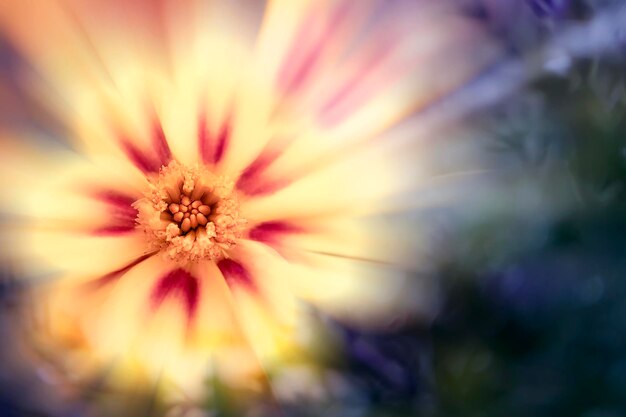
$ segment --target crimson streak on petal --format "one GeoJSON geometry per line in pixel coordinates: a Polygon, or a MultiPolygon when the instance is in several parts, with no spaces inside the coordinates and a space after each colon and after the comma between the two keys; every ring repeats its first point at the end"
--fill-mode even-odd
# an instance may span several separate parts
{"type": "Polygon", "coordinates": [[[386,38],[381,41],[371,49],[363,59],[363,62],[359,65],[352,75],[340,84],[338,88],[329,96],[322,106],[319,112],[319,117],[324,126],[331,128],[343,122],[350,114],[355,112],[371,100],[376,92],[381,90],[390,83],[389,79],[379,80],[375,79],[376,73],[390,57],[396,48],[397,42],[388,34],[386,38]]]}
{"type": "Polygon", "coordinates": [[[290,48],[279,74],[277,81],[280,91],[286,94],[293,94],[299,92],[310,78],[322,55],[325,46],[330,43],[345,19],[349,14],[353,2],[345,1],[339,4],[332,13],[321,22],[316,22],[314,17],[318,14],[312,10],[308,19],[303,23],[290,48]]]}
{"type": "Polygon", "coordinates": [[[201,115],[199,119],[198,130],[199,151],[203,162],[210,164],[218,164],[223,158],[231,137],[233,122],[233,114],[231,110],[222,123],[217,134],[213,135],[209,128],[206,115],[201,115]]]}
{"type": "Polygon", "coordinates": [[[154,288],[151,295],[151,308],[156,311],[167,297],[173,296],[177,296],[183,304],[189,321],[193,319],[197,311],[199,299],[199,282],[193,275],[184,269],[179,268],[169,272],[168,274],[161,278],[154,288]]]}
{"type": "Polygon", "coordinates": [[[228,285],[232,288],[239,285],[243,286],[251,290],[255,290],[256,288],[248,270],[244,268],[241,264],[231,259],[224,259],[219,261],[217,265],[224,277],[228,285]]]}
{"type": "Polygon", "coordinates": [[[237,189],[249,196],[261,196],[270,194],[277,192],[291,184],[296,179],[295,175],[289,178],[273,179],[264,174],[266,170],[275,160],[278,157],[279,153],[275,151],[264,151],[261,155],[250,164],[241,174],[237,182],[237,189]]]}
{"type": "Polygon", "coordinates": [[[269,195],[277,192],[285,188],[290,185],[293,181],[293,179],[284,179],[274,180],[268,179],[260,178],[255,181],[251,183],[238,184],[238,189],[244,193],[249,196],[257,197],[269,195]]]}
{"type": "Polygon", "coordinates": [[[152,143],[160,164],[159,170],[161,166],[167,166],[171,162],[172,158],[172,154],[160,121],[156,120],[154,123],[152,143]]]}
{"type": "Polygon", "coordinates": [[[292,183],[295,177],[284,177],[277,179],[271,178],[267,171],[288,147],[297,139],[293,136],[274,136],[266,145],[256,158],[242,171],[237,181],[237,189],[249,196],[260,196],[269,194],[276,192],[292,183]]]}
{"type": "Polygon", "coordinates": [[[101,288],[107,285],[116,281],[133,268],[144,261],[152,256],[157,252],[152,252],[141,256],[124,266],[101,277],[95,280],[88,283],[89,286],[96,289],[101,288]]]}
{"type": "Polygon", "coordinates": [[[172,155],[165,135],[161,124],[158,120],[153,123],[153,132],[151,142],[151,147],[147,150],[143,150],[134,144],[134,142],[125,135],[121,135],[120,144],[127,156],[136,167],[146,174],[159,172],[162,166],[166,166],[172,159],[172,155]]]}
{"type": "Polygon", "coordinates": [[[91,232],[96,235],[112,236],[131,232],[135,230],[136,224],[137,210],[132,205],[136,198],[114,190],[104,190],[93,194],[94,198],[106,204],[108,214],[106,218],[106,223],[91,232]]]}
{"type": "Polygon", "coordinates": [[[272,221],[258,224],[249,230],[248,235],[248,239],[260,242],[272,248],[277,252],[285,259],[296,262],[297,260],[294,250],[291,250],[284,239],[288,235],[302,233],[308,231],[304,227],[285,221],[272,221]]]}
{"type": "Polygon", "coordinates": [[[130,139],[123,137],[121,140],[121,145],[123,150],[132,163],[139,169],[146,174],[150,173],[154,173],[158,172],[161,166],[159,162],[148,155],[132,143],[130,139]]]}
{"type": "Polygon", "coordinates": [[[120,210],[126,210],[130,208],[134,211],[131,206],[132,204],[137,198],[120,192],[115,190],[103,190],[92,195],[97,199],[120,210]]]}
{"type": "Polygon", "coordinates": [[[115,236],[124,235],[135,231],[135,224],[133,223],[131,224],[120,224],[108,225],[96,228],[90,232],[95,236],[115,236]]]}
{"type": "Polygon", "coordinates": [[[255,190],[259,188],[264,183],[263,174],[268,167],[274,162],[279,155],[279,152],[271,150],[264,150],[255,160],[246,167],[237,180],[237,188],[249,195],[253,195],[255,190]]]}
{"type": "Polygon", "coordinates": [[[272,245],[279,244],[280,238],[287,234],[303,232],[302,228],[290,223],[283,221],[272,221],[270,222],[260,223],[250,230],[248,233],[250,239],[272,245]]]}

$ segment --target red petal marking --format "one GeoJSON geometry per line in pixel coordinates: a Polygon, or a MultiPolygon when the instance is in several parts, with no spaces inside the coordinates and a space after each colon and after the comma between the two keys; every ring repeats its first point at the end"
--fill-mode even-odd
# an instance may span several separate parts
{"type": "Polygon", "coordinates": [[[291,184],[296,178],[289,179],[285,178],[277,180],[265,180],[262,178],[258,178],[254,181],[249,183],[238,184],[238,189],[247,195],[256,197],[263,196],[275,193],[291,184]]]}
{"type": "Polygon", "coordinates": [[[157,252],[151,252],[153,253],[146,254],[139,257],[128,264],[97,279],[89,282],[89,286],[93,286],[95,288],[100,288],[111,283],[116,281],[120,278],[126,273],[134,267],[146,260],[155,254],[157,252]]]}
{"type": "Polygon", "coordinates": [[[229,115],[223,123],[221,127],[220,132],[217,138],[217,144],[214,156],[214,160],[213,163],[218,163],[222,158],[226,149],[231,135],[232,125],[232,115],[229,115]]]}
{"type": "Polygon", "coordinates": [[[161,166],[167,166],[172,159],[172,155],[167,139],[163,130],[162,124],[158,120],[154,122],[153,145],[159,160],[161,166]]]}
{"type": "Polygon", "coordinates": [[[210,154],[210,140],[207,123],[207,119],[206,115],[200,115],[198,125],[198,138],[199,152],[202,160],[205,161],[209,160],[210,154]]]}
{"type": "Polygon", "coordinates": [[[129,138],[122,136],[120,140],[120,144],[123,150],[134,165],[144,173],[158,173],[162,166],[167,165],[172,159],[172,154],[160,121],[156,120],[153,126],[153,133],[150,150],[142,150],[132,142],[129,138]]]}
{"type": "Polygon", "coordinates": [[[281,91],[285,93],[293,93],[298,91],[305,83],[310,76],[325,46],[329,43],[331,38],[336,30],[341,27],[343,21],[347,16],[351,5],[351,1],[344,1],[333,13],[322,26],[319,33],[315,33],[315,12],[312,12],[295,37],[279,73],[278,84],[281,91]]]}
{"type": "Polygon", "coordinates": [[[95,229],[92,233],[96,235],[107,236],[111,236],[128,233],[135,230],[136,223],[137,211],[132,205],[136,199],[133,197],[114,190],[105,190],[94,194],[94,198],[103,202],[109,206],[109,215],[106,224],[95,229]]]}
{"type": "Polygon", "coordinates": [[[148,155],[133,144],[128,140],[128,139],[124,138],[121,141],[122,150],[123,149],[127,156],[136,167],[145,173],[155,173],[160,171],[161,165],[160,161],[153,159],[148,155]]]}
{"type": "Polygon", "coordinates": [[[90,233],[96,236],[116,236],[126,234],[135,231],[135,225],[134,223],[131,225],[117,225],[105,226],[95,229],[90,233]]]}
{"type": "Polygon", "coordinates": [[[272,162],[276,159],[277,154],[267,155],[262,154],[257,158],[243,171],[238,180],[237,185],[244,184],[248,183],[252,181],[262,173],[266,168],[270,166],[272,162]]]}
{"type": "MultiPolygon", "coordinates": [[[[278,189],[277,182],[263,177],[264,172],[269,168],[285,149],[289,147],[293,142],[295,137],[287,136],[274,136],[265,146],[259,154],[242,172],[239,177],[236,185],[238,189],[249,195],[262,194],[271,192],[278,189]]],[[[281,181],[286,185],[292,181],[281,181]]]]}
{"type": "Polygon", "coordinates": [[[188,320],[192,320],[197,312],[199,297],[199,282],[193,275],[183,269],[179,268],[169,272],[168,274],[161,278],[154,288],[151,295],[151,308],[156,311],[168,296],[178,296],[184,305],[188,320]]]}
{"type": "Polygon", "coordinates": [[[353,75],[348,78],[322,106],[320,110],[320,117],[325,124],[329,127],[337,124],[343,121],[351,111],[353,112],[366,103],[377,89],[371,83],[373,74],[389,56],[395,50],[393,39],[383,41],[368,54],[353,75]]]}
{"type": "Polygon", "coordinates": [[[231,259],[223,259],[216,264],[222,273],[227,283],[231,288],[235,286],[240,285],[252,290],[257,289],[252,279],[248,270],[244,268],[241,264],[231,259]]]}
{"type": "Polygon", "coordinates": [[[216,136],[212,135],[208,126],[206,114],[199,117],[198,131],[199,151],[203,162],[213,164],[219,163],[222,159],[228,146],[232,134],[233,118],[232,110],[223,121],[216,136]]]}
{"type": "Polygon", "coordinates": [[[271,245],[278,244],[281,237],[287,234],[304,232],[303,228],[284,221],[273,221],[269,222],[261,223],[251,229],[248,233],[249,239],[269,244],[271,245]]]}
{"type": "Polygon", "coordinates": [[[267,245],[277,251],[284,259],[296,262],[294,251],[289,249],[282,240],[282,238],[289,234],[301,233],[306,232],[306,228],[284,221],[272,221],[270,222],[261,223],[249,230],[248,235],[249,239],[260,242],[267,245]]]}
{"type": "Polygon", "coordinates": [[[276,151],[264,150],[252,163],[247,166],[241,174],[236,184],[237,188],[245,192],[248,190],[253,190],[263,183],[262,175],[265,170],[276,160],[280,153],[276,151]]]}
{"type": "Polygon", "coordinates": [[[93,196],[97,199],[107,204],[114,206],[119,209],[124,210],[130,207],[136,201],[135,197],[119,192],[115,190],[102,190],[104,191],[96,192],[93,196]]]}

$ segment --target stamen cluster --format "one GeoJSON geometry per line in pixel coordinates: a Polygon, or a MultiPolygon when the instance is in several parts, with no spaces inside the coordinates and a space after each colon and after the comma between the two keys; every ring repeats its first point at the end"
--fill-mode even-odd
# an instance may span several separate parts
{"type": "Polygon", "coordinates": [[[168,210],[171,215],[173,220],[178,224],[180,229],[184,234],[192,230],[196,230],[198,226],[205,226],[208,222],[207,216],[209,216],[211,212],[210,206],[206,204],[201,200],[195,200],[192,202],[189,196],[183,195],[180,199],[180,203],[172,203],[168,205],[168,210]]]}
{"type": "Polygon", "coordinates": [[[218,260],[224,258],[226,250],[231,249],[236,243],[241,234],[246,221],[239,217],[239,204],[233,182],[211,173],[203,167],[188,167],[174,161],[162,168],[157,176],[150,178],[143,198],[135,202],[134,206],[138,211],[137,223],[144,231],[151,250],[158,250],[170,258],[181,263],[197,261],[203,259],[218,260]]]}

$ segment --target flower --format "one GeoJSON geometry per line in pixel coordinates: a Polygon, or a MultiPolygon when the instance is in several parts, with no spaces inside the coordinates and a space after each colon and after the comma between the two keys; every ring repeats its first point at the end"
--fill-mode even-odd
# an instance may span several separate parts
{"type": "Polygon", "coordinates": [[[413,234],[406,225],[378,215],[405,209],[406,199],[427,177],[428,152],[420,152],[415,130],[401,126],[410,116],[469,80],[498,53],[479,26],[460,16],[448,2],[308,1],[277,0],[264,2],[71,0],[36,3],[8,0],[0,12],[0,27],[20,62],[6,77],[19,86],[18,96],[40,103],[8,110],[26,114],[27,125],[2,124],[2,206],[14,216],[4,232],[12,241],[7,248],[20,263],[25,276],[38,278],[34,302],[46,318],[35,339],[64,357],[65,373],[81,380],[104,366],[120,369],[110,375],[121,380],[159,377],[179,387],[196,387],[209,374],[245,383],[298,353],[308,304],[347,320],[376,326],[399,314],[415,314],[422,307],[415,301],[407,271],[414,267],[413,234]],[[44,119],[43,130],[32,126],[44,119]]]}

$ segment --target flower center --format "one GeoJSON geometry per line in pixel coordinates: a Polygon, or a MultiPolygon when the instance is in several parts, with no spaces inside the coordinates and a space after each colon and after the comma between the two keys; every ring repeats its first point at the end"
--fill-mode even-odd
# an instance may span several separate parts
{"type": "Polygon", "coordinates": [[[183,194],[179,203],[173,202],[168,205],[168,210],[172,217],[172,220],[178,224],[182,233],[186,233],[192,230],[196,230],[198,226],[203,227],[207,225],[209,216],[211,212],[210,206],[200,199],[194,200],[192,201],[188,195],[183,194]]]}
{"type": "Polygon", "coordinates": [[[246,222],[239,215],[239,205],[233,182],[212,173],[203,167],[187,167],[173,160],[168,166],[164,166],[156,176],[148,178],[148,185],[144,193],[144,197],[134,203],[134,207],[138,210],[137,222],[139,227],[144,230],[150,250],[158,250],[170,258],[181,263],[197,261],[203,259],[218,260],[224,258],[226,254],[236,243],[246,222]]]}

